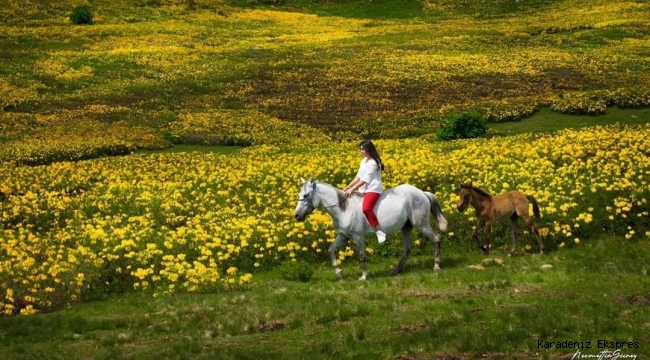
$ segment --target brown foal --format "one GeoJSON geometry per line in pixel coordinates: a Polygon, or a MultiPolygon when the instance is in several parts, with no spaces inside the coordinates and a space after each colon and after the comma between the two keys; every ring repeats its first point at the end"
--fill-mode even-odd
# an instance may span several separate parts
{"type": "Polygon", "coordinates": [[[492,196],[486,192],[473,186],[469,183],[460,185],[461,189],[460,194],[460,201],[457,208],[459,212],[463,212],[470,203],[474,208],[478,223],[473,233],[473,237],[485,254],[489,253],[491,230],[492,223],[507,217],[510,218],[513,236],[510,251],[510,255],[514,252],[517,239],[519,233],[518,220],[520,217],[525,221],[528,227],[539,243],[540,254],[543,254],[543,244],[537,225],[529,214],[529,203],[533,204],[533,213],[536,218],[540,218],[540,213],[538,205],[536,201],[532,196],[528,196],[518,191],[510,191],[496,196],[492,196]],[[485,225],[485,245],[481,245],[479,238],[479,232],[485,225]]]}

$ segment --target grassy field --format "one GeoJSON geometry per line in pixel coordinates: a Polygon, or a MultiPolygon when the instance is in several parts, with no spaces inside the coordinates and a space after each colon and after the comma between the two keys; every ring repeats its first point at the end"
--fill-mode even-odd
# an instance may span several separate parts
{"type": "Polygon", "coordinates": [[[596,116],[582,116],[559,114],[548,109],[542,109],[529,117],[520,121],[513,122],[495,123],[489,125],[490,133],[496,135],[511,135],[535,132],[552,132],[561,129],[575,129],[593,126],[601,126],[610,125],[618,123],[623,124],[645,124],[650,123],[650,109],[646,108],[642,109],[627,109],[609,108],[607,114],[596,116]]]}
{"type": "Polygon", "coordinates": [[[295,358],[464,359],[582,359],[612,355],[611,342],[626,343],[618,357],[650,358],[650,299],[648,271],[650,228],[650,5],[647,1],[577,0],[405,0],[401,1],[295,0],[91,0],[95,24],[73,27],[67,17],[77,0],[5,0],[0,7],[0,278],[0,358],[6,359],[275,359],[295,358]],[[397,235],[381,246],[368,238],[370,281],[361,283],[356,248],[348,242],[335,253],[344,270],[344,281],[337,281],[326,252],[335,235],[328,213],[318,209],[302,224],[292,218],[302,176],[342,187],[353,177],[358,165],[358,139],[367,136],[374,138],[387,168],[383,176],[386,188],[406,182],[435,193],[450,224],[443,236],[441,271],[433,273],[433,248],[416,233],[413,252],[402,275],[386,276],[402,251],[397,235]],[[508,225],[494,226],[491,256],[485,258],[470,239],[476,216],[456,211],[459,183],[469,181],[494,194],[515,188],[535,197],[541,206],[540,228],[547,254],[539,255],[531,235],[523,232],[514,257],[505,256],[510,236],[508,225]],[[441,143],[433,135],[451,115],[472,110],[490,121],[488,137],[441,143]],[[285,280],[285,266],[296,262],[316,271],[308,283],[285,280]],[[583,348],[558,348],[557,342],[579,343],[583,348]]]}
{"type": "Polygon", "coordinates": [[[504,256],[505,250],[499,249],[487,258],[477,252],[449,252],[449,243],[443,243],[442,271],[433,273],[433,248],[427,245],[426,253],[410,259],[403,274],[394,278],[386,275],[398,258],[373,258],[370,263],[371,279],[367,282],[356,281],[359,271],[357,262],[346,263],[344,281],[337,281],[329,264],[321,263],[309,283],[283,280],[280,271],[266,272],[245,290],[229,293],[181,295],[157,298],[143,293],[112,297],[104,301],[76,305],[72,308],[34,317],[0,318],[0,355],[6,359],[157,359],[283,359],[290,358],[337,359],[571,359],[578,349],[584,355],[602,354],[597,341],[632,342],[632,349],[622,349],[622,354],[650,358],[650,297],[647,259],[650,255],[646,241],[632,242],[601,236],[579,248],[558,250],[545,255],[504,256]],[[591,343],[591,348],[572,349],[543,346],[550,341],[591,343]]]}
{"type": "Polygon", "coordinates": [[[82,1],[7,1],[1,10],[0,67],[0,160],[44,158],[70,157],[86,158],[108,153],[116,146],[122,154],[136,148],[160,149],[173,143],[227,145],[276,144],[361,138],[405,138],[435,132],[452,113],[471,110],[482,112],[492,123],[526,118],[541,107],[568,114],[601,114],[609,107],[641,107],[650,105],[648,41],[650,12],[647,1],[563,0],[498,1],[404,0],[397,7],[389,0],[363,1],[251,1],[196,0],[192,11],[183,0],[91,1],[96,23],[88,26],[72,26],[67,19],[72,7],[82,1]],[[73,144],[77,152],[65,151],[66,144],[73,144]]]}

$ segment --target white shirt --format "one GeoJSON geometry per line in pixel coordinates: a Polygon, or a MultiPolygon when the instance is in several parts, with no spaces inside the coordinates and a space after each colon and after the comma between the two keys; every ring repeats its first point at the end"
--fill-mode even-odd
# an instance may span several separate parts
{"type": "Polygon", "coordinates": [[[361,162],[359,170],[356,177],[357,177],[366,183],[358,188],[359,192],[363,194],[367,192],[377,193],[381,194],[383,190],[383,183],[381,179],[381,171],[377,163],[374,159],[364,157],[361,162]]]}

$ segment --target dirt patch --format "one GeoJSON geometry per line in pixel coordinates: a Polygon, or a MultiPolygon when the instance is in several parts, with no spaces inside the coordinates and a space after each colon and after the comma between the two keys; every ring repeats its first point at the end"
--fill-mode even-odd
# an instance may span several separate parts
{"type": "Polygon", "coordinates": [[[441,294],[436,293],[432,292],[411,291],[410,291],[402,291],[404,292],[399,292],[398,295],[403,295],[407,297],[421,297],[431,299],[431,300],[436,299],[441,297],[441,294]]]}
{"type": "Polygon", "coordinates": [[[275,331],[283,329],[286,325],[286,323],[279,321],[275,321],[273,322],[267,323],[258,327],[257,331],[262,333],[265,332],[275,331]]]}
{"type": "MultiPolygon", "coordinates": [[[[288,70],[278,69],[268,69],[260,70],[255,79],[241,80],[236,88],[247,90],[238,92],[237,97],[243,103],[254,103],[282,120],[300,122],[323,128],[331,128],[339,124],[346,124],[357,119],[376,118],[381,114],[383,119],[406,117],[417,112],[495,99],[509,98],[538,97],[543,93],[551,93],[556,83],[560,87],[570,86],[571,82],[564,83],[562,76],[571,70],[554,70],[554,77],[531,77],[520,75],[507,75],[494,73],[463,75],[451,75],[446,80],[408,81],[377,79],[358,73],[351,69],[336,70],[320,68],[301,68],[288,70]]],[[[581,74],[571,73],[570,79],[574,80],[581,74]]]]}
{"type": "Polygon", "coordinates": [[[562,90],[576,90],[581,88],[583,84],[587,83],[587,80],[583,74],[577,70],[565,67],[554,67],[552,68],[547,68],[546,70],[547,76],[550,82],[553,89],[562,90]]]}
{"type": "Polygon", "coordinates": [[[626,305],[645,306],[650,306],[650,295],[644,295],[636,294],[631,296],[621,297],[617,298],[616,301],[617,303],[626,305]]]}
{"type": "Polygon", "coordinates": [[[415,325],[407,326],[403,326],[398,328],[397,331],[401,333],[412,333],[420,329],[426,328],[427,325],[425,324],[417,324],[415,325]]]}
{"type": "Polygon", "coordinates": [[[364,78],[356,74],[340,74],[332,75],[325,69],[300,69],[291,71],[261,71],[256,79],[241,85],[240,88],[250,89],[247,93],[240,95],[244,101],[252,101],[282,120],[301,122],[320,127],[330,127],[356,119],[374,117],[378,114],[394,114],[392,116],[424,109],[436,108],[451,101],[458,103],[462,103],[458,96],[462,89],[443,88],[437,83],[404,83],[397,81],[388,81],[382,82],[364,78]],[[454,97],[443,93],[451,91],[454,97]]]}

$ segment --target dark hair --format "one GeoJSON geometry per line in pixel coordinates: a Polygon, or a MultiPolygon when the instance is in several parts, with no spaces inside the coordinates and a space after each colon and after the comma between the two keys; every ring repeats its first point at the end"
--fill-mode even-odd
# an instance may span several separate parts
{"type": "Polygon", "coordinates": [[[366,139],[361,142],[360,145],[372,159],[376,161],[379,167],[382,172],[384,170],[384,166],[376,149],[375,146],[370,139],[366,139]]]}

